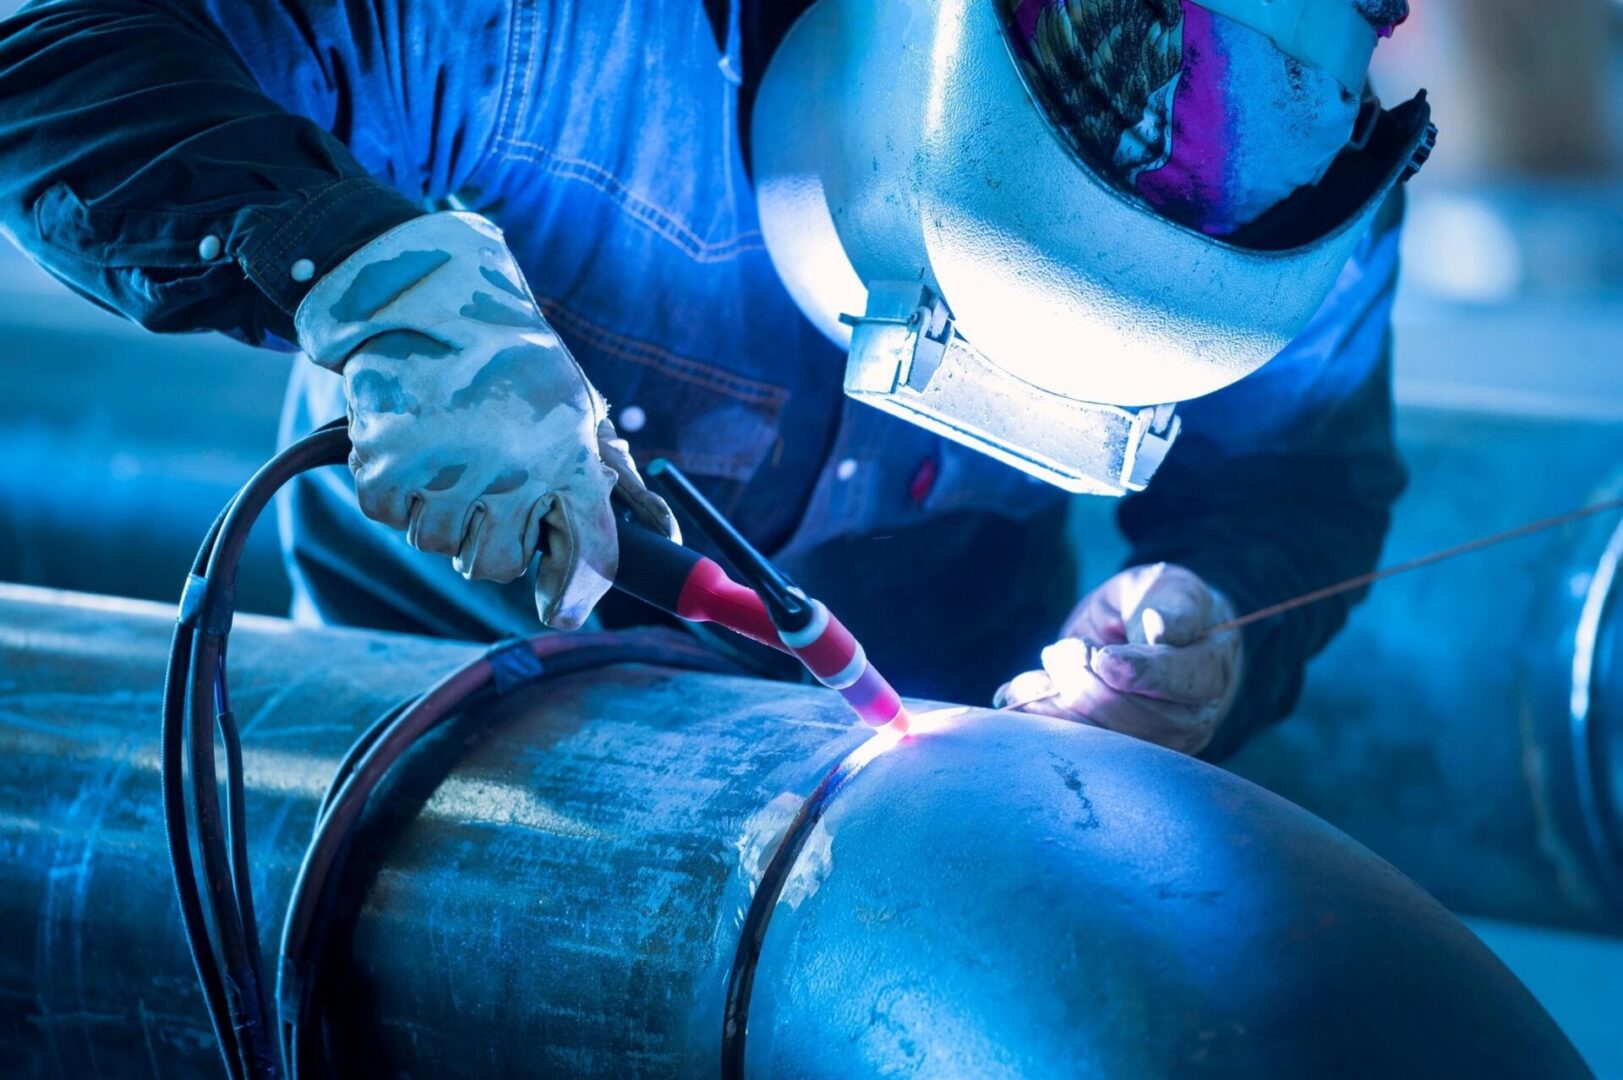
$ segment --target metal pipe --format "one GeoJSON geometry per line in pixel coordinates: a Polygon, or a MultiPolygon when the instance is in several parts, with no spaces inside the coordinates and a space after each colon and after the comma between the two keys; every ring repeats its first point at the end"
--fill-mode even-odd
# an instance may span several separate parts
{"type": "MultiPolygon", "coordinates": [[[[1623,514],[1611,513],[1377,585],[1333,647],[1314,665],[1296,715],[1242,751],[1230,767],[1329,820],[1389,859],[1455,911],[1623,935],[1623,579],[1623,514]]],[[[1623,494],[1623,426],[1558,419],[1410,410],[1400,416],[1399,433],[1413,483],[1398,507],[1385,561],[1394,562],[1553,512],[1623,494]]]]}
{"type": "MultiPolygon", "coordinates": [[[[8,342],[0,429],[0,580],[166,601],[176,595],[198,542],[221,507],[276,448],[277,416],[293,358],[237,345],[217,335],[154,335],[57,292],[33,297],[16,281],[21,255],[0,250],[0,280],[16,288],[0,300],[8,342]]],[[[287,612],[291,594],[280,561],[274,522],[268,522],[251,537],[238,600],[243,610],[280,614],[287,612]]]]}
{"type": "MultiPolygon", "coordinates": [[[[1602,590],[1602,557],[1617,518],[1516,544],[1379,585],[1329,652],[1314,664],[1298,713],[1229,764],[1349,831],[1459,912],[1623,934],[1623,906],[1615,886],[1623,861],[1623,634],[1617,630],[1616,581],[1602,590]],[[1592,611],[1583,649],[1578,648],[1581,615],[1592,611]],[[1574,671],[1587,655],[1587,675],[1575,685],[1574,671]],[[1588,706],[1575,721],[1574,694],[1588,706]]],[[[20,334],[21,348],[43,377],[16,382],[15,416],[0,418],[0,453],[12,466],[0,473],[0,578],[161,599],[174,596],[199,536],[230,494],[272,450],[275,405],[287,360],[134,334],[99,349],[68,341],[76,322],[20,334]],[[182,427],[158,385],[182,385],[212,407],[182,427]],[[84,386],[94,386],[117,404],[86,404],[84,386]]],[[[1385,559],[1396,561],[1623,491],[1623,426],[1579,418],[1406,408],[1398,414],[1398,438],[1413,480],[1397,510],[1385,559]]],[[[288,593],[269,522],[253,536],[240,580],[243,610],[285,611],[288,593]]],[[[1097,579],[1119,563],[1107,500],[1084,500],[1078,508],[1088,570],[1097,579]]]]}
{"type": "MultiPolygon", "coordinates": [[[[1576,1053],[1517,980],[1451,915],[1370,853],[1296,808],[1225,772],[1123,737],[1043,719],[967,710],[928,714],[934,725],[886,749],[849,721],[837,697],[816,688],[630,667],[541,684],[478,708],[415,751],[389,783],[357,839],[325,959],[323,1050],[336,1075],[715,1076],[720,1064],[724,997],[754,888],[797,815],[807,824],[787,872],[773,875],[776,903],[753,970],[746,1076],[1316,1075],[1328,1072],[1583,1076],[1576,1053]],[[861,747],[871,760],[809,817],[799,809],[832,765],[861,747]]],[[[218,1063],[175,918],[157,803],[156,699],[171,613],[136,603],[5,588],[0,593],[0,1009],[0,1058],[16,1076],[211,1076],[218,1063]]],[[[281,911],[327,778],[351,739],[379,712],[475,654],[470,646],[357,632],[296,630],[281,621],[240,617],[233,634],[234,705],[242,729],[254,886],[263,912],[281,911]]]]}

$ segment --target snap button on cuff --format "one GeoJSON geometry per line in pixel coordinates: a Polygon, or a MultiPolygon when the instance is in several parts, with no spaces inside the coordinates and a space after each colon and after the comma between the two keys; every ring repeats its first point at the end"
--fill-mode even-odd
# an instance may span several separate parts
{"type": "Polygon", "coordinates": [[[647,419],[645,411],[641,407],[634,405],[629,405],[619,411],[618,418],[618,428],[627,433],[634,433],[643,429],[647,419]]]}
{"type": "Polygon", "coordinates": [[[223,245],[219,236],[211,234],[204,237],[198,245],[198,255],[201,260],[208,262],[217,259],[222,253],[223,245]]]}
{"type": "Polygon", "coordinates": [[[291,264],[290,275],[295,282],[303,283],[311,280],[314,276],[315,268],[313,262],[308,259],[300,259],[291,264]]]}

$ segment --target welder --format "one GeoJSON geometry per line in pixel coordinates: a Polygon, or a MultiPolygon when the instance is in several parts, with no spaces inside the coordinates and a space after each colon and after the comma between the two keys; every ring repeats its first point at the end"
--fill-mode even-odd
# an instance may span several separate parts
{"type": "MultiPolygon", "coordinates": [[[[155,331],[216,331],[256,345],[303,351],[284,408],[284,440],[348,413],[354,475],[312,474],[279,507],[297,618],[471,638],[646,621],[652,614],[607,591],[618,561],[612,498],[672,536],[677,524],[633,462],[670,457],[764,550],[841,614],[904,693],[961,701],[1004,700],[1217,758],[1292,708],[1306,663],[1346,618],[1344,599],[1237,633],[1203,633],[1231,616],[1373,567],[1403,475],[1391,440],[1389,338],[1401,193],[1424,141],[1387,138],[1365,74],[1375,43],[1406,16],[1404,0],[868,0],[667,0],[581,4],[514,0],[365,5],[306,0],[54,0],[29,4],[0,28],[0,222],[48,272],[84,296],[155,331]],[[1079,602],[1066,490],[1117,493],[1131,561],[1079,602]],[[895,213],[921,255],[861,234],[895,213]],[[908,355],[902,376],[875,379],[872,364],[899,340],[908,355]],[[1021,133],[1010,152],[977,153],[985,132],[1021,133]],[[926,214],[919,193],[938,181],[960,186],[926,214]],[[795,163],[843,152],[839,178],[795,163]],[[885,94],[913,71],[925,92],[885,94]]],[[[184,386],[164,386],[180,413],[209,409],[184,386]]]]}

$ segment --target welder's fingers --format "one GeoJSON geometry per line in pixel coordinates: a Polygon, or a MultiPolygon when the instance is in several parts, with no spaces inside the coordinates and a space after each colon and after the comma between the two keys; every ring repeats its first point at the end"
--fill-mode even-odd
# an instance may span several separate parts
{"type": "Polygon", "coordinates": [[[462,541],[453,561],[454,568],[467,579],[508,583],[522,576],[536,553],[539,536],[529,530],[529,504],[534,495],[522,491],[480,499],[471,509],[462,541]]]}
{"type": "Polygon", "coordinates": [[[397,530],[406,530],[413,506],[413,487],[401,482],[404,478],[380,466],[380,462],[363,457],[357,449],[350,455],[350,465],[354,478],[359,507],[367,518],[397,530]]]}
{"type": "Polygon", "coordinates": [[[1208,746],[1217,722],[1217,711],[1209,707],[1200,708],[1123,693],[1111,688],[1090,671],[1065,680],[1075,688],[1074,694],[1062,694],[1047,671],[1024,672],[999,691],[999,707],[1017,707],[1021,711],[1103,728],[1192,755],[1208,746]]]}
{"type": "Polygon", "coordinates": [[[647,487],[635,465],[628,443],[619,438],[611,421],[604,418],[597,427],[598,449],[603,462],[613,470],[617,477],[616,491],[644,523],[680,544],[681,540],[680,529],[666,502],[647,487]]]}
{"type": "Polygon", "coordinates": [[[1157,564],[1127,572],[1140,574],[1139,585],[1124,607],[1127,641],[1134,644],[1161,645],[1184,645],[1194,641],[1209,622],[1213,599],[1211,590],[1199,576],[1182,567],[1170,564],[1157,564]]]}
{"type": "Polygon", "coordinates": [[[579,628],[612,584],[618,563],[618,546],[614,515],[610,498],[615,480],[613,470],[591,461],[583,475],[568,487],[536,503],[531,517],[533,528],[541,534],[544,552],[536,573],[535,592],[538,615],[547,626],[563,630],[579,628]]]}
{"type": "Polygon", "coordinates": [[[993,708],[1027,711],[1030,706],[1054,699],[1056,695],[1053,685],[1046,672],[1039,669],[1022,673],[1000,687],[993,697],[993,708]]]}
{"type": "Polygon", "coordinates": [[[1208,744],[1216,724],[1216,710],[1208,706],[1195,706],[1116,691],[1089,669],[1076,678],[1081,688],[1073,695],[1062,695],[1055,702],[1065,716],[1186,753],[1197,753],[1208,744]]]}
{"type": "Polygon", "coordinates": [[[1023,712],[1076,722],[1089,723],[1087,719],[1066,708],[1060,701],[1060,694],[1047,672],[1039,669],[1023,673],[1001,687],[994,697],[994,707],[1023,712]]]}
{"type": "Polygon", "coordinates": [[[1205,638],[1187,646],[1112,645],[1096,650],[1091,657],[1090,669],[1107,685],[1119,692],[1193,705],[1209,705],[1224,701],[1237,675],[1235,651],[1228,642],[1205,638]]]}
{"type": "Polygon", "coordinates": [[[461,547],[469,509],[468,505],[461,499],[437,499],[417,491],[411,496],[405,533],[407,541],[412,547],[431,554],[455,556],[461,547]]]}
{"type": "Polygon", "coordinates": [[[1114,578],[1089,593],[1073,611],[1062,628],[1062,636],[1104,643],[1119,643],[1127,640],[1125,623],[1118,605],[1117,590],[1114,578]]]}

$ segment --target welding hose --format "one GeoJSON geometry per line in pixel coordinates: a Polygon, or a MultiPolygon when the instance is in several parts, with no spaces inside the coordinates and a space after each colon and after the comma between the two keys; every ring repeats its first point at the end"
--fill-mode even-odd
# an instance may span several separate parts
{"type": "Polygon", "coordinates": [[[280,488],[304,470],[347,462],[351,444],[340,420],[289,446],[255,475],[212,524],[190,570],[172,642],[166,674],[160,748],[161,787],[167,847],[183,930],[229,1077],[275,1076],[277,1059],[248,870],[240,738],[228,704],[225,656],[234,603],[236,570],[251,527],[280,488]],[[214,731],[218,729],[226,755],[226,808],[223,816],[215,777],[214,731]],[[208,720],[201,711],[211,702],[215,706],[208,720]]]}
{"type": "MultiPolygon", "coordinates": [[[[220,968],[209,939],[190,852],[186,820],[187,795],[183,779],[181,761],[184,752],[186,717],[185,707],[188,665],[194,631],[186,622],[177,620],[166,668],[160,736],[160,783],[166,845],[183,931],[205,1001],[205,1005],[230,1076],[240,1076],[242,1069],[236,1030],[230,1019],[220,968]]],[[[213,523],[192,566],[191,576],[201,576],[225,515],[223,510],[213,523]]]]}
{"type": "Polygon", "coordinates": [[[191,804],[198,842],[193,853],[209,892],[204,911],[215,915],[215,936],[223,956],[228,1009],[241,1038],[239,1049],[246,1077],[275,1077],[276,1055],[262,955],[248,873],[240,737],[228,705],[226,654],[238,569],[250,532],[277,492],[299,473],[348,461],[350,447],[346,426],[334,423],[293,444],[261,468],[231,503],[207,562],[195,608],[202,629],[192,640],[187,735],[191,804]],[[216,840],[219,813],[213,741],[217,726],[227,753],[227,797],[229,810],[223,844],[216,840]],[[199,710],[205,702],[217,703],[213,725],[204,724],[199,710]]]}
{"type": "Polygon", "coordinates": [[[246,930],[254,924],[248,880],[241,789],[240,743],[225,691],[224,654],[234,603],[236,565],[254,520],[280,487],[301,471],[348,458],[347,432],[331,424],[292,445],[260,470],[213,523],[192,566],[182,598],[166,673],[160,741],[160,772],[167,848],[184,932],[229,1077],[267,1077],[275,1074],[274,1042],[268,1029],[258,938],[246,930]],[[218,727],[227,752],[228,796],[224,822],[215,783],[214,732],[218,727]],[[200,710],[216,704],[208,720],[200,710]]]}
{"type": "Polygon", "coordinates": [[[623,635],[547,633],[531,639],[504,643],[450,675],[362,737],[369,747],[350,764],[341,765],[335,791],[325,801],[295,883],[284,924],[277,982],[277,1007],[281,1020],[281,1049],[286,1075],[297,1078],[311,1064],[304,1033],[308,1030],[329,917],[347,851],[372,794],[396,764],[421,739],[493,690],[501,695],[544,678],[549,679],[630,663],[734,674],[738,669],[724,659],[688,640],[662,637],[640,640],[623,635]]]}
{"type": "MultiPolygon", "coordinates": [[[[241,743],[229,703],[226,655],[238,565],[250,530],[279,489],[303,471],[346,462],[352,445],[341,419],[292,444],[259,470],[212,525],[188,575],[166,674],[161,763],[165,828],[183,927],[229,1077],[275,1077],[279,1065],[293,1074],[301,1064],[300,1033],[307,1025],[321,923],[349,841],[371,794],[388,770],[417,740],[502,680],[498,659],[527,649],[540,677],[635,661],[713,670],[734,670],[711,651],[665,644],[655,654],[629,649],[625,641],[546,635],[486,656],[375,723],[347,753],[321,803],[315,837],[306,856],[284,927],[275,1007],[282,1020],[273,1036],[247,858],[241,743]],[[218,730],[226,756],[226,805],[223,817],[215,777],[214,732],[218,730]],[[199,710],[212,702],[212,723],[204,722],[199,710]]],[[[800,658],[819,681],[836,690],[864,720],[877,727],[905,718],[895,691],[876,674],[852,635],[818,603],[812,624],[792,632],[775,625],[757,593],[731,579],[719,564],[646,529],[622,512],[618,525],[621,558],[616,588],[687,621],[713,623],[800,658]]]]}
{"type": "MultiPolygon", "coordinates": [[[[191,567],[177,620],[165,683],[161,759],[165,830],[183,928],[229,1077],[268,1077],[299,1067],[299,1031],[304,1027],[321,935],[313,930],[366,799],[393,762],[425,733],[477,697],[497,677],[487,657],[408,705],[398,706],[368,730],[347,754],[322,801],[317,830],[284,929],[276,1007],[288,1020],[273,1033],[248,868],[241,742],[229,704],[226,652],[233,611],[237,568],[250,530],[279,489],[304,470],[347,462],[351,446],[344,421],[336,421],[294,443],[255,474],[212,525],[191,567]],[[223,813],[215,777],[215,730],[226,753],[226,803],[223,813]],[[211,723],[200,710],[212,703],[211,723]]],[[[755,593],[731,580],[717,564],[631,522],[627,514],[621,522],[621,590],[690,621],[712,622],[788,652],[755,593]]],[[[634,660],[717,670],[734,670],[709,651],[666,645],[655,655],[594,641],[548,635],[529,645],[549,675],[634,660]]]]}

